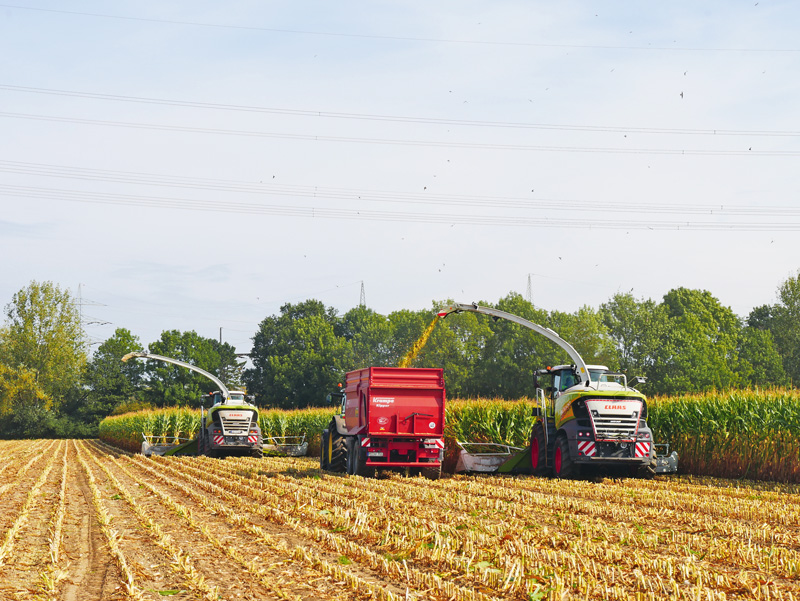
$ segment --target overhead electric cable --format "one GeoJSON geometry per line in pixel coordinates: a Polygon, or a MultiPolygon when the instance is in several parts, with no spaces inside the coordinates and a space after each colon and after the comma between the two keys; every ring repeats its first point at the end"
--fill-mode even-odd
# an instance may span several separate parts
{"type": "Polygon", "coordinates": [[[800,49],[762,48],[714,48],[667,46],[645,46],[553,43],[455,39],[412,36],[402,36],[333,32],[280,28],[272,28],[247,25],[236,25],[169,19],[161,19],[81,11],[75,11],[8,4],[0,4],[0,7],[31,11],[120,20],[211,28],[242,30],[259,32],[344,38],[415,42],[518,47],[613,50],[652,51],[672,51],[756,53],[777,53],[800,52],[800,49]]]}
{"type": "Polygon", "coordinates": [[[494,150],[622,154],[700,156],[799,156],[800,151],[764,150],[752,150],[752,147],[740,150],[718,150],[664,149],[563,146],[547,146],[453,142],[446,141],[376,138],[359,138],[343,136],[332,136],[208,128],[141,123],[119,121],[99,120],[8,112],[0,112],[0,117],[13,118],[51,122],[161,131],[253,137],[305,141],[431,147],[494,150]]]}
{"type": "Polygon", "coordinates": [[[681,220],[665,221],[639,221],[614,219],[566,218],[551,218],[539,215],[533,217],[489,215],[468,215],[460,212],[448,214],[316,207],[306,207],[160,197],[153,197],[21,186],[0,185],[0,194],[14,197],[44,199],[107,205],[122,205],[164,209],[261,215],[273,215],[294,217],[375,221],[399,223],[419,223],[455,225],[501,226],[505,227],[638,230],[736,231],[800,231],[800,222],[781,222],[759,223],[751,220],[741,223],[681,220]]]}
{"type": "Polygon", "coordinates": [[[0,90],[123,102],[231,111],[236,111],[311,117],[360,120],[367,120],[452,126],[516,129],[529,129],[610,133],[631,133],[685,135],[782,137],[800,137],[800,131],[762,130],[738,130],[706,128],[702,129],[617,126],[601,126],[472,120],[436,118],[313,110],[306,110],[204,102],[110,94],[0,84],[0,90]]]}
{"type": "Polygon", "coordinates": [[[759,204],[751,206],[726,203],[710,204],[619,202],[571,199],[543,198],[402,192],[331,187],[278,184],[177,176],[158,174],[91,169],[15,161],[0,160],[0,172],[86,181],[96,181],[195,190],[217,191],[264,196],[294,197],[321,200],[337,200],[442,206],[498,208],[539,210],[543,209],[615,212],[641,214],[680,214],[722,216],[800,216],[800,207],[787,207],[759,204]]]}

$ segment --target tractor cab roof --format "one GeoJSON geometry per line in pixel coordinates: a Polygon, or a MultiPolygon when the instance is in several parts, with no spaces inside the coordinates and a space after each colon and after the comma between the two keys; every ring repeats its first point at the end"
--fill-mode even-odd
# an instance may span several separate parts
{"type": "Polygon", "coordinates": [[[220,391],[216,391],[209,393],[208,397],[212,398],[214,406],[222,404],[229,405],[248,405],[246,393],[242,391],[232,390],[228,392],[230,397],[226,400],[220,391]]]}
{"type": "MultiPolygon", "coordinates": [[[[607,366],[599,365],[586,365],[589,372],[590,386],[596,390],[624,390],[628,389],[626,375],[614,372],[611,372],[607,366]]],[[[559,365],[537,372],[541,375],[548,374],[554,374],[558,372],[567,372],[567,375],[562,375],[558,386],[560,391],[565,391],[573,388],[586,386],[586,380],[577,378],[576,375],[576,366],[572,365],[559,365]]]]}

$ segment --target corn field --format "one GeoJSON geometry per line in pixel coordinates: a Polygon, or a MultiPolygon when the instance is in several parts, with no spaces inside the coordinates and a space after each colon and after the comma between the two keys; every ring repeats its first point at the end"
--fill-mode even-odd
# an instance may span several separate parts
{"type": "MultiPolygon", "coordinates": [[[[740,391],[671,397],[649,398],[649,422],[657,442],[667,444],[680,455],[679,465],[680,473],[800,483],[800,392],[777,389],[758,391],[740,391]]],[[[445,470],[455,467],[458,451],[455,441],[496,442],[519,447],[527,447],[533,421],[531,400],[507,401],[495,399],[463,399],[447,401],[445,470]]],[[[106,418],[100,425],[100,439],[130,451],[137,451],[141,445],[141,433],[155,436],[165,442],[179,438],[193,438],[199,426],[200,412],[184,409],[167,409],[141,412],[106,418]]],[[[292,411],[262,410],[258,420],[265,437],[306,435],[309,442],[309,454],[317,454],[319,447],[320,433],[329,423],[334,409],[323,408],[292,411]]]]}
{"type": "Polygon", "coordinates": [[[449,476],[437,481],[391,475],[371,479],[321,472],[314,458],[269,458],[143,457],[97,441],[0,441],[0,599],[152,600],[161,598],[223,600],[342,600],[521,601],[544,600],[711,600],[733,599],[788,600],[800,598],[800,496],[799,487],[688,476],[642,480],[564,481],[533,477],[449,476]]]}
{"type": "MultiPolygon", "coordinates": [[[[153,437],[156,443],[168,444],[177,440],[195,438],[199,429],[201,414],[199,410],[180,408],[149,410],[109,417],[100,422],[99,435],[101,440],[130,451],[136,452],[141,448],[142,434],[153,437]]],[[[321,432],[329,423],[335,410],[324,408],[312,408],[293,411],[273,410],[259,410],[259,425],[265,440],[272,436],[278,437],[306,435],[309,442],[309,453],[318,453],[321,432]]]]}
{"type": "Polygon", "coordinates": [[[649,400],[650,423],[657,441],[670,443],[672,449],[680,454],[681,472],[730,478],[745,478],[800,483],[800,391],[781,389],[723,392],[671,397],[657,397],[649,400]]]}

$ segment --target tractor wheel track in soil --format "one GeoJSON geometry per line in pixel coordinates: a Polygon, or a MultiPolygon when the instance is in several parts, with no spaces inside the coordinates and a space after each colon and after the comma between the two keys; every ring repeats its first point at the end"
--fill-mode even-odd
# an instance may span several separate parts
{"type": "Polygon", "coordinates": [[[50,601],[188,599],[290,599],[472,601],[547,599],[674,600],[800,599],[800,495],[796,486],[682,477],[649,480],[609,479],[564,482],[539,477],[447,476],[437,481],[397,476],[374,478],[320,472],[317,461],[307,458],[271,458],[145,457],[124,452],[97,441],[0,441],[0,599],[50,601]]]}
{"type": "MultiPolygon", "coordinates": [[[[247,507],[237,506],[234,511],[197,486],[197,481],[187,477],[184,473],[156,460],[116,452],[110,448],[101,449],[120,471],[144,488],[148,488],[185,523],[196,530],[203,528],[207,531],[206,545],[217,546],[224,540],[229,557],[225,560],[239,563],[244,569],[263,579],[278,596],[306,599],[348,599],[369,598],[369,581],[377,598],[405,598],[405,589],[393,587],[383,580],[339,564],[341,556],[337,554],[326,554],[323,561],[316,560],[304,549],[313,549],[318,543],[296,536],[290,529],[280,528],[265,519],[256,512],[248,512],[247,507]],[[343,589],[341,580],[350,580],[350,586],[343,589]],[[194,521],[188,516],[202,516],[194,521]],[[251,569],[254,563],[259,567],[251,569]]],[[[221,462],[210,458],[211,465],[221,462]]]]}

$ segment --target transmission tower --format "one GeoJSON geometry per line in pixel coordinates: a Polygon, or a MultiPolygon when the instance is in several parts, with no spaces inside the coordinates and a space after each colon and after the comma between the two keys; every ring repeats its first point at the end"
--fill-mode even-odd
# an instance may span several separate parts
{"type": "Polygon", "coordinates": [[[359,306],[364,308],[366,304],[365,299],[365,290],[364,283],[362,280],[361,282],[360,297],[359,306]]]}
{"type": "Polygon", "coordinates": [[[527,285],[526,298],[528,302],[532,305],[533,305],[532,296],[532,283],[531,276],[530,272],[527,276],[527,285]]]}
{"type": "Polygon", "coordinates": [[[76,303],[78,309],[80,334],[82,339],[82,343],[87,346],[91,346],[96,344],[100,344],[100,340],[92,339],[86,332],[83,326],[90,325],[111,325],[109,322],[90,316],[84,314],[83,306],[98,306],[105,307],[105,304],[86,299],[82,295],[82,284],[79,282],[76,303]]]}

